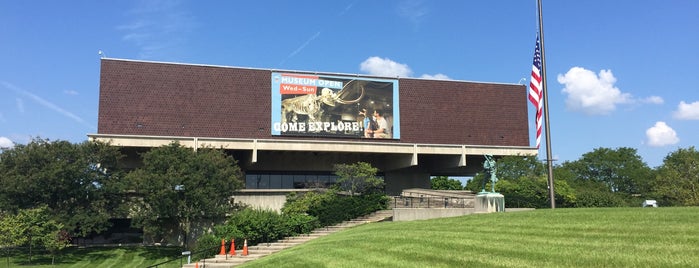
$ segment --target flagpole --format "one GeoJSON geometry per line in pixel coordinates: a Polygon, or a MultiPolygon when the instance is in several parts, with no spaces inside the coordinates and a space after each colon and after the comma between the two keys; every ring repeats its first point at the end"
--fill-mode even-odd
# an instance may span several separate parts
{"type": "Polygon", "coordinates": [[[542,0],[537,0],[538,11],[539,33],[541,57],[541,66],[542,92],[544,101],[543,105],[544,115],[545,137],[546,149],[546,158],[548,173],[548,181],[550,205],[553,210],[555,207],[555,197],[554,184],[552,150],[551,151],[550,123],[549,116],[548,93],[545,56],[544,33],[543,27],[542,4],[542,0]]]}

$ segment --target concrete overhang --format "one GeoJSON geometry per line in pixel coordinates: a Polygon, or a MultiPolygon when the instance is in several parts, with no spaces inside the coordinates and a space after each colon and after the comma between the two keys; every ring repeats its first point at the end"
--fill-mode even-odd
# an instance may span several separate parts
{"type": "Polygon", "coordinates": [[[247,150],[252,151],[252,162],[257,162],[257,151],[308,152],[355,153],[363,153],[370,152],[376,154],[403,154],[410,157],[410,165],[417,165],[418,155],[441,155],[460,156],[459,166],[466,166],[466,155],[483,155],[487,154],[497,156],[532,155],[537,155],[539,149],[532,147],[502,146],[429,144],[413,144],[389,142],[343,141],[321,140],[266,139],[215,138],[205,137],[152,136],[134,135],[100,134],[88,134],[89,140],[105,142],[115,146],[128,147],[158,147],[176,142],[184,146],[194,148],[219,148],[229,150],[247,150]]]}

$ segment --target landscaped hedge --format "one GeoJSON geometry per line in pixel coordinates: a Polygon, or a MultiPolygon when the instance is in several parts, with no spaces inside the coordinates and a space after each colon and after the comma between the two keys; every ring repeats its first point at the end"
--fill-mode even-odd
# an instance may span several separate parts
{"type": "Polygon", "coordinates": [[[309,215],[317,217],[322,226],[328,226],[365,215],[378,210],[387,209],[389,198],[383,194],[376,193],[372,194],[348,196],[339,194],[335,191],[328,191],[323,193],[313,192],[307,193],[300,197],[291,196],[282,210],[285,213],[306,213],[309,215]]]}
{"type": "Polygon", "coordinates": [[[314,229],[320,226],[317,218],[313,216],[296,213],[288,213],[282,214],[269,210],[262,210],[247,208],[236,212],[228,218],[225,224],[216,226],[213,233],[198,238],[196,249],[206,249],[216,245],[220,245],[221,238],[229,241],[234,237],[237,248],[242,248],[245,239],[247,239],[248,245],[253,245],[270,242],[286,237],[310,232],[314,229]]]}
{"type": "MultiPolygon", "coordinates": [[[[274,211],[248,208],[238,211],[229,217],[225,224],[214,227],[214,233],[199,237],[195,250],[211,249],[220,244],[221,239],[226,239],[228,245],[231,238],[235,239],[236,248],[241,248],[246,238],[249,245],[270,242],[286,237],[310,232],[318,227],[331,225],[362,216],[378,210],[387,209],[389,198],[383,194],[371,194],[350,196],[342,195],[333,190],[325,192],[309,192],[301,196],[291,195],[283,208],[281,214],[274,211]]],[[[210,254],[216,254],[217,251],[211,250],[210,254]]]]}

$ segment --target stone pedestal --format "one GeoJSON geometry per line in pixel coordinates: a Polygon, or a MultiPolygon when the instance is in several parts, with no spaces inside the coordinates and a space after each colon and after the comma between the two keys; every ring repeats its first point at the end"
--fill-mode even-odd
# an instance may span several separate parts
{"type": "Polygon", "coordinates": [[[478,213],[505,212],[505,203],[504,196],[499,193],[485,192],[481,192],[476,195],[475,202],[475,212],[478,213]]]}

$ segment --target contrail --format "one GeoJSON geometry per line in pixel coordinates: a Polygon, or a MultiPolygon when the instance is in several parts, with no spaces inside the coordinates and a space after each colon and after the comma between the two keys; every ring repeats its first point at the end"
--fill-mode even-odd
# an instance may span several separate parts
{"type": "MultiPolygon", "coordinates": [[[[281,66],[287,61],[299,53],[313,41],[317,38],[318,38],[322,31],[323,30],[319,30],[305,42],[295,50],[291,53],[283,60],[277,66],[281,66]]],[[[353,7],[356,2],[356,1],[347,6],[342,10],[338,13],[338,18],[343,16],[346,13],[353,7]]]]}
{"type": "Polygon", "coordinates": [[[44,99],[39,96],[8,83],[9,82],[1,81],[2,85],[7,88],[19,94],[24,95],[29,98],[40,104],[40,105],[55,111],[62,115],[72,119],[79,123],[92,129],[95,129],[95,127],[89,124],[84,120],[80,117],[52,103],[44,99]]]}

